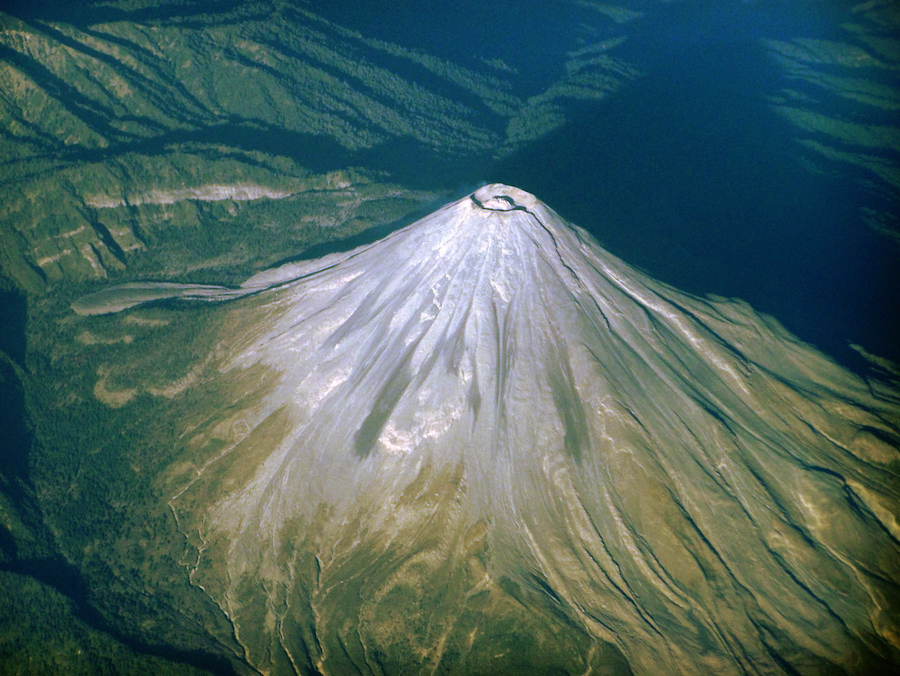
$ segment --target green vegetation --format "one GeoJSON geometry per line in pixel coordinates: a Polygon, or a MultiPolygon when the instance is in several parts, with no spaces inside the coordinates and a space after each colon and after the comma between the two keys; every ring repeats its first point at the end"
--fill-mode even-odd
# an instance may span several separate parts
{"type": "Polygon", "coordinates": [[[4,572],[0,572],[0,648],[0,663],[4,674],[25,676],[58,673],[91,676],[98,674],[200,674],[209,672],[180,662],[138,652],[81,619],[72,601],[58,591],[26,575],[4,572]]]}
{"type": "MultiPolygon", "coordinates": [[[[138,652],[154,654],[155,646],[165,646],[176,662],[224,664],[224,656],[241,654],[231,638],[230,624],[210,598],[190,583],[182,560],[191,553],[168,507],[160,478],[184,449],[177,440],[184,418],[178,391],[151,393],[155,382],[163,389],[193,367],[196,356],[210,349],[217,333],[209,311],[200,308],[189,313],[175,309],[153,308],[121,318],[101,317],[87,325],[67,312],[59,296],[47,295],[30,325],[29,377],[26,394],[38,445],[30,461],[30,475],[46,527],[54,534],[55,546],[92,596],[84,601],[97,609],[105,627],[115,627],[119,637],[138,652]],[[106,392],[115,393],[139,380],[145,388],[127,399],[116,401],[98,394],[98,382],[109,372],[106,392]],[[188,349],[172,350],[173,345],[192,346],[188,349]]],[[[71,639],[61,632],[61,655],[69,655],[68,644],[85,640],[76,632],[71,639]]],[[[213,390],[207,394],[214,408],[229,403],[213,390]]],[[[84,648],[86,665],[92,655],[103,665],[103,654],[84,648]]],[[[16,659],[26,659],[34,648],[23,644],[16,659]]],[[[133,670],[143,669],[138,659],[133,670]]]]}

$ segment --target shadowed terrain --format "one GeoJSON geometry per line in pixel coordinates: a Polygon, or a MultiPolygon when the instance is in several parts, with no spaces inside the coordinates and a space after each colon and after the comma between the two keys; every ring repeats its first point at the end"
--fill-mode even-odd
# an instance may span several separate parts
{"type": "Polygon", "coordinates": [[[320,0],[9,1],[0,10],[0,643],[0,670],[16,673],[658,673],[661,664],[681,673],[884,673],[897,662],[897,394],[900,318],[897,119],[900,25],[894,3],[622,1],[370,3],[352,8],[320,0]]]}

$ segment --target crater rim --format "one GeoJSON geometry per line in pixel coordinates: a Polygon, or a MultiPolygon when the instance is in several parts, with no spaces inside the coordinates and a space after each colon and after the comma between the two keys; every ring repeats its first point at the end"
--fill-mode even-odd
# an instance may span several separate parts
{"type": "Polygon", "coordinates": [[[471,198],[475,205],[482,209],[501,212],[519,210],[528,211],[537,201],[534,195],[516,187],[500,183],[494,183],[483,186],[471,194],[471,198]]]}

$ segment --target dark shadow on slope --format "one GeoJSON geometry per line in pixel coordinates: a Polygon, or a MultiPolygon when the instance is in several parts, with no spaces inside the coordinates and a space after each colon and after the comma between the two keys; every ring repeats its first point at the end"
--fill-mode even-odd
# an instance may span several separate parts
{"type": "Polygon", "coordinates": [[[340,3],[313,0],[313,10],[338,25],[349,27],[365,36],[382,40],[459,64],[480,72],[492,73],[483,59],[505,59],[518,70],[517,85],[530,95],[539,93],[560,77],[559,70],[567,50],[576,46],[578,37],[589,32],[576,29],[582,22],[589,23],[597,17],[596,11],[577,2],[527,3],[505,0],[486,2],[479,0],[466,0],[450,3],[428,3],[426,10],[420,3],[393,3],[390,12],[390,20],[385,20],[385,7],[377,3],[361,3],[350,12],[340,3]]]}
{"type": "Polygon", "coordinates": [[[91,605],[89,598],[89,591],[78,570],[59,555],[53,558],[43,559],[19,560],[9,564],[0,566],[0,570],[28,576],[55,589],[73,602],[73,615],[92,628],[107,634],[137,653],[149,655],[192,666],[217,674],[236,674],[235,670],[229,661],[224,657],[200,650],[186,650],[167,645],[144,643],[116,629],[104,616],[91,605]]]}
{"type": "Polygon", "coordinates": [[[480,186],[472,181],[480,181],[493,161],[487,153],[453,154],[442,154],[437,150],[409,137],[396,137],[388,140],[372,148],[355,152],[351,157],[352,165],[385,172],[389,175],[389,180],[413,189],[430,190],[453,190],[462,185],[472,185],[472,190],[480,186]]]}
{"type": "Polygon", "coordinates": [[[857,183],[846,176],[816,175],[801,168],[796,129],[769,110],[764,97],[782,84],[770,81],[773,68],[754,39],[740,42],[673,45],[664,62],[654,64],[645,78],[495,167],[491,177],[530,190],[569,220],[590,230],[609,250],[661,280],[694,294],[710,293],[747,300],[755,309],[773,315],[792,332],[858,372],[867,370],[859,356],[847,347],[848,339],[893,360],[900,358],[900,272],[893,249],[861,221],[859,207],[872,204],[873,194],[850,188],[857,183]]]}
{"type": "Polygon", "coordinates": [[[1,10],[20,18],[30,20],[60,22],[80,26],[85,26],[100,22],[131,21],[150,22],[211,15],[230,12],[246,4],[243,0],[201,0],[173,3],[160,1],[156,7],[148,7],[143,9],[127,10],[115,7],[101,0],[85,0],[73,2],[69,0],[7,0],[1,10]]]}
{"type": "Polygon", "coordinates": [[[0,280],[0,352],[6,353],[19,367],[24,367],[26,347],[25,329],[27,316],[27,302],[25,294],[0,280]]]}

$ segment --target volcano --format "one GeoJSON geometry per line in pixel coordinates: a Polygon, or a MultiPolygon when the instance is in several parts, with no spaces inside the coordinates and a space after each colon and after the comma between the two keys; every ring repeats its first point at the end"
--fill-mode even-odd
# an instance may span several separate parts
{"type": "Polygon", "coordinates": [[[195,554],[186,561],[191,582],[205,591],[230,619],[247,664],[264,673],[822,673],[836,671],[884,673],[899,661],[898,398],[890,389],[852,374],[740,301],[689,296],[635,271],[528,192],[493,183],[366,247],[257,273],[238,288],[177,284],[132,284],[87,296],[73,306],[82,315],[121,312],[150,300],[225,301],[226,329],[207,358],[213,378],[229,387],[234,405],[205,413],[205,423],[183,430],[187,456],[162,478],[173,511],[195,554]]]}

